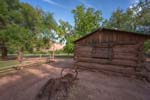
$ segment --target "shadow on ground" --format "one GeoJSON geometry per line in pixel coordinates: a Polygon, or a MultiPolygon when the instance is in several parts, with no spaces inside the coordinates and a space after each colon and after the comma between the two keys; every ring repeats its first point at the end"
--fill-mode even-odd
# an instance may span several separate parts
{"type": "MultiPolygon", "coordinates": [[[[77,82],[75,87],[71,90],[72,95],[70,99],[68,100],[149,100],[150,96],[150,84],[145,81],[138,80],[133,78],[120,77],[112,76],[105,75],[98,72],[94,72],[83,71],[79,72],[79,79],[77,82]]],[[[40,89],[47,81],[49,79],[53,77],[60,77],[60,72],[62,68],[67,67],[72,67],[74,64],[72,59],[57,59],[56,62],[47,64],[43,64],[39,66],[28,67],[16,73],[2,77],[0,79],[0,100],[35,100],[35,96],[36,96],[40,89]]]]}

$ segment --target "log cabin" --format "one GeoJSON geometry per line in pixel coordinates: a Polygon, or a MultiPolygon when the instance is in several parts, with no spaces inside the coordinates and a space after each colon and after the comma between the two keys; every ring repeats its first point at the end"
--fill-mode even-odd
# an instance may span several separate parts
{"type": "Polygon", "coordinates": [[[75,41],[75,49],[74,53],[75,65],[76,66],[81,69],[88,69],[92,70],[93,69],[104,72],[113,72],[126,75],[130,75],[143,71],[145,65],[144,64],[145,60],[144,51],[144,42],[148,39],[150,39],[150,35],[148,34],[144,34],[140,33],[130,32],[112,29],[100,28],[95,31],[91,33],[90,33],[83,37],[75,41]]]}

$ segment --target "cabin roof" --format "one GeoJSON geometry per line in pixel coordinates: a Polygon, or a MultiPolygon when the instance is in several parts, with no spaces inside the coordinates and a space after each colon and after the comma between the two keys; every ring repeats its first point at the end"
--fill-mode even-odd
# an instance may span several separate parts
{"type": "Polygon", "coordinates": [[[95,33],[99,31],[111,31],[115,32],[128,33],[142,36],[150,36],[150,34],[141,33],[137,32],[132,32],[120,30],[116,29],[112,29],[102,28],[98,28],[98,29],[90,33],[89,33],[86,35],[80,38],[73,42],[75,43],[83,39],[85,39],[85,38],[90,36],[95,33]]]}

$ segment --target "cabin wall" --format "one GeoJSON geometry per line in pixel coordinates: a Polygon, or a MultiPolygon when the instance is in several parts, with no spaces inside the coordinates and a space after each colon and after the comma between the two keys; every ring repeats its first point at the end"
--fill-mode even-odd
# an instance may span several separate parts
{"type": "Polygon", "coordinates": [[[144,42],[146,38],[145,36],[141,36],[139,35],[133,34],[122,32],[122,33],[110,31],[99,31],[91,35],[90,36],[83,39],[77,42],[76,44],[85,45],[102,44],[100,43],[112,42],[116,43],[120,44],[119,43],[123,44],[134,43],[138,43],[140,40],[140,42],[144,42]]]}
{"type": "Polygon", "coordinates": [[[81,68],[88,68],[102,70],[106,71],[110,71],[127,74],[132,74],[136,71],[137,71],[141,70],[144,66],[144,59],[145,61],[143,50],[143,44],[144,38],[142,38],[133,34],[128,34],[104,31],[102,32],[98,32],[76,43],[75,48],[75,57],[76,65],[80,67],[81,68]]]}

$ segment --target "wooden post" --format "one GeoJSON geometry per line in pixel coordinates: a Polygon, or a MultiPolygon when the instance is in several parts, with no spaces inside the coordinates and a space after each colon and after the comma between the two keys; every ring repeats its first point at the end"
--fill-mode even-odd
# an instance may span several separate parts
{"type": "Polygon", "coordinates": [[[17,53],[18,54],[17,59],[20,64],[19,69],[23,69],[23,67],[21,65],[23,61],[23,48],[20,48],[17,53]]]}

